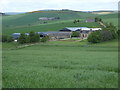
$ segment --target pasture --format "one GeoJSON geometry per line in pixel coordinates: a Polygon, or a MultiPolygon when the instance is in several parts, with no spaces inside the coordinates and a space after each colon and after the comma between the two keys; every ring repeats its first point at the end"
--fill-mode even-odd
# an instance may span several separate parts
{"type": "Polygon", "coordinates": [[[100,44],[92,45],[91,43],[90,45],[85,41],[83,41],[82,44],[77,44],[77,45],[74,43],[81,43],[79,42],[70,42],[60,41],[54,42],[40,43],[35,45],[17,49],[12,46],[15,46],[15,44],[9,45],[12,43],[3,43],[3,79],[3,88],[116,88],[118,84],[118,57],[117,46],[117,42],[116,40],[114,41],[107,42],[100,44]]]}
{"type": "MultiPolygon", "coordinates": [[[[80,39],[70,39],[72,40],[54,41],[43,43],[38,43],[34,45],[30,45],[26,47],[18,48],[16,47],[20,46],[22,46],[17,43],[2,43],[2,74],[3,88],[117,88],[118,86],[118,44],[117,40],[107,41],[109,42],[104,42],[96,44],[91,44],[87,42],[87,40],[80,41],[76,41],[80,39]]],[[[94,22],[90,23],[80,22],[75,24],[73,23],[74,19],[84,20],[87,18],[101,17],[104,22],[113,22],[113,24],[117,26],[117,14],[111,14],[99,15],[88,13],[68,11],[46,11],[48,12],[40,11],[42,12],[33,13],[29,13],[17,15],[9,16],[3,16],[3,27],[2,34],[6,35],[10,35],[13,33],[24,33],[32,31],[37,32],[53,31],[57,31],[63,28],[68,27],[100,27],[100,25],[99,24],[94,22]],[[44,22],[42,21],[38,21],[38,18],[43,16],[48,17],[60,17],[60,20],[46,21],[49,23],[44,24],[40,24],[44,22]]]]}

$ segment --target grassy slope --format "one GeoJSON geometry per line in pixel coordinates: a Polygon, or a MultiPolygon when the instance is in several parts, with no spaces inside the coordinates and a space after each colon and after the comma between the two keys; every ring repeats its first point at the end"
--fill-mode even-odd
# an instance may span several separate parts
{"type": "Polygon", "coordinates": [[[69,22],[64,22],[64,24],[63,24],[59,22],[58,23],[46,24],[34,26],[26,27],[12,28],[5,29],[3,30],[3,34],[9,35],[16,32],[21,33],[33,31],[43,32],[46,31],[57,31],[66,27],[84,27],[82,26],[87,27],[99,27],[99,24],[95,23],[79,23],[75,24],[71,21],[67,21],[69,22]]]}
{"type": "MultiPolygon", "coordinates": [[[[78,19],[82,19],[89,16],[92,16],[92,14],[80,12],[65,11],[42,11],[44,12],[34,13],[29,13],[17,15],[7,16],[3,16],[3,26],[6,27],[4,26],[8,25],[12,27],[19,26],[23,26],[24,24],[24,26],[29,24],[33,25],[42,23],[45,21],[39,20],[38,19],[38,18],[43,17],[60,17],[60,20],[59,21],[63,20],[78,19]]],[[[46,21],[49,23],[51,22],[55,22],[58,20],[54,20],[50,21],[46,21]]]]}
{"type": "MultiPolygon", "coordinates": [[[[93,45],[90,47],[78,47],[73,43],[66,42],[66,44],[62,45],[59,43],[63,44],[63,42],[49,42],[45,44],[42,45],[40,44],[28,47],[15,50],[7,50],[7,47],[5,47],[6,43],[4,43],[3,58],[3,87],[12,88],[41,88],[68,88],[113,88],[117,87],[118,80],[117,75],[119,75],[117,73],[118,57],[116,44],[114,47],[114,43],[117,41],[111,41],[113,42],[108,42],[96,45],[100,47],[97,47],[93,45]],[[56,44],[60,44],[57,47],[56,44]],[[73,46],[68,46],[71,44],[73,46]],[[48,45],[48,44],[52,44],[53,45],[48,45]],[[112,46],[108,46],[108,44],[110,45],[112,46]]],[[[85,44],[86,46],[85,41],[83,43],[85,44]]]]}
{"type": "Polygon", "coordinates": [[[104,22],[113,22],[114,25],[118,26],[117,18],[118,20],[117,14],[111,14],[99,15],[88,13],[79,12],[63,11],[44,11],[46,12],[34,13],[30,13],[17,15],[9,16],[4,16],[3,19],[3,34],[5,34],[9,35],[16,32],[21,32],[19,33],[23,32],[36,31],[56,31],[65,27],[73,26],[90,27],[99,27],[99,25],[94,23],[82,23],[74,24],[72,23],[74,19],[79,18],[80,20],[84,20],[86,18],[91,18],[97,16],[101,17],[102,18],[104,22]],[[59,16],[61,18],[60,20],[46,21],[49,23],[45,24],[39,24],[44,21],[38,21],[38,18],[41,17],[46,17],[44,16],[49,17],[55,17],[59,16]],[[4,26],[8,25],[7,24],[12,26],[9,27],[4,27],[4,26]],[[32,26],[28,26],[28,24],[34,25],[32,26]],[[64,23],[64,24],[61,23],[65,22],[64,23]]]}
{"type": "Polygon", "coordinates": [[[118,14],[117,13],[115,14],[111,14],[99,15],[101,16],[98,16],[102,18],[104,22],[110,23],[111,22],[116,26],[118,27],[118,14]]]}

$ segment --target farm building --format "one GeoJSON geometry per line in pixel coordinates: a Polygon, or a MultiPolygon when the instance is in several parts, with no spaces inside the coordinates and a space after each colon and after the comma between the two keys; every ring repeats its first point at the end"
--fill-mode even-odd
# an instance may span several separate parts
{"type": "Polygon", "coordinates": [[[43,21],[48,20],[56,20],[61,18],[59,17],[49,17],[51,18],[45,17],[41,17],[37,19],[41,20],[45,20],[43,21]]]}
{"type": "Polygon", "coordinates": [[[51,40],[62,39],[67,38],[71,38],[71,32],[39,32],[37,33],[41,36],[39,37],[49,36],[51,40]]]}
{"type": "Polygon", "coordinates": [[[67,27],[58,31],[68,32],[79,31],[83,28],[88,28],[86,27],[67,27]]]}
{"type": "Polygon", "coordinates": [[[67,27],[61,30],[58,31],[65,32],[72,32],[79,31],[80,33],[80,38],[87,38],[91,32],[93,32],[99,30],[103,30],[100,28],[94,28],[80,27],[67,27]]]}
{"type": "Polygon", "coordinates": [[[85,23],[86,21],[86,23],[89,22],[95,22],[95,19],[86,19],[85,23]]]}
{"type": "MultiPolygon", "coordinates": [[[[48,31],[50,32],[35,32],[39,34],[41,38],[47,36],[49,36],[50,40],[62,39],[67,38],[71,38],[72,32],[78,31],[80,35],[80,38],[84,39],[82,38],[87,38],[91,32],[93,32],[99,30],[103,30],[100,28],[94,28],[80,27],[67,27],[63,29],[56,32],[48,31]]],[[[13,33],[12,36],[14,39],[18,39],[20,37],[20,33],[13,33]]],[[[25,33],[25,35],[29,35],[29,33],[25,33]]]]}
{"type": "Polygon", "coordinates": [[[13,39],[18,39],[20,37],[20,33],[13,33],[12,35],[13,39]]]}
{"type": "MultiPolygon", "coordinates": [[[[18,39],[19,38],[21,33],[13,33],[12,35],[13,39],[18,39]]],[[[30,33],[26,33],[24,34],[28,36],[29,34],[30,33]]]]}

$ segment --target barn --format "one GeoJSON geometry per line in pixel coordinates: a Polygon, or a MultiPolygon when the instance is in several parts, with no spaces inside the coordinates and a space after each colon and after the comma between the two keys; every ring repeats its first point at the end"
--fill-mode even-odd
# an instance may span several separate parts
{"type": "MultiPolygon", "coordinates": [[[[13,33],[12,36],[13,39],[15,40],[19,38],[21,34],[22,33],[13,33]]],[[[29,34],[30,33],[26,33],[24,34],[28,36],[29,34]]]]}
{"type": "Polygon", "coordinates": [[[72,32],[79,31],[80,33],[80,38],[83,38],[81,39],[86,38],[87,38],[91,32],[93,32],[99,30],[103,30],[100,28],[95,28],[81,27],[68,27],[64,28],[58,31],[63,32],[72,32]]]}
{"type": "Polygon", "coordinates": [[[54,32],[50,31],[52,32],[48,31],[50,32],[37,32],[40,36],[41,37],[49,36],[51,40],[62,39],[67,38],[71,38],[71,32],[54,32]]]}

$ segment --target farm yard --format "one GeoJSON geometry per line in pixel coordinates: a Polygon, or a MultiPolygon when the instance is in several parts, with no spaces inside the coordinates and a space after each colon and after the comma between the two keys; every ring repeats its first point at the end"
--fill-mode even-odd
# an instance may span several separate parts
{"type": "MultiPolygon", "coordinates": [[[[41,42],[28,44],[24,44],[22,45],[15,42],[6,43],[2,43],[2,80],[3,88],[117,88],[118,86],[118,71],[119,73],[118,66],[118,40],[116,39],[110,41],[94,44],[90,43],[86,40],[81,40],[78,38],[73,38],[71,39],[66,39],[58,41],[50,41],[43,43],[41,42]]],[[[94,28],[101,27],[98,23],[94,22],[87,22],[89,23],[84,22],[86,19],[91,18],[95,18],[96,16],[102,18],[104,22],[112,22],[116,27],[119,24],[115,21],[119,18],[115,16],[118,14],[108,14],[102,15],[82,12],[62,11],[42,11],[40,12],[35,13],[33,12],[29,13],[10,16],[3,16],[3,29],[2,34],[5,35],[9,35],[9,36],[13,33],[27,33],[31,31],[37,32],[56,31],[62,29],[66,27],[87,27],[94,28]],[[58,17],[59,15],[60,19],[58,20],[50,20],[46,22],[48,23],[43,24],[43,21],[40,21],[37,19],[44,16],[49,18],[52,17],[58,17]],[[74,24],[73,21],[78,18],[81,22],[77,23],[74,24]]]]}

